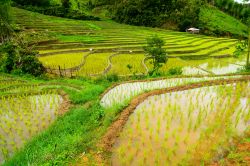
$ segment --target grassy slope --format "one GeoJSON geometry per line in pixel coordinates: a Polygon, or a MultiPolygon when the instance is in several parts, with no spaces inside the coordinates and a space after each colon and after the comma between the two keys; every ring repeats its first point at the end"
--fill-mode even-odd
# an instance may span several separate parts
{"type": "Polygon", "coordinates": [[[238,20],[233,17],[228,15],[221,11],[213,7],[207,7],[201,9],[200,15],[199,17],[202,28],[207,29],[212,32],[219,34],[217,33],[225,34],[230,33],[234,35],[235,36],[247,36],[247,26],[242,23],[238,20]]]}

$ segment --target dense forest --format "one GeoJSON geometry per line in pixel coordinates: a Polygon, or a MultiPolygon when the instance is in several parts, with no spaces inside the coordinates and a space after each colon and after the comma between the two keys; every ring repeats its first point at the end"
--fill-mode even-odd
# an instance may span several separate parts
{"type": "Polygon", "coordinates": [[[172,23],[178,26],[179,29],[183,31],[186,27],[191,26],[199,26],[199,17],[200,9],[205,6],[213,6],[218,8],[222,11],[227,13],[242,21],[243,23],[247,23],[250,15],[250,9],[248,3],[242,4],[238,3],[232,0],[170,0],[167,1],[163,0],[142,0],[138,1],[130,0],[125,1],[121,0],[102,0],[98,2],[98,5],[104,5],[104,4],[109,6],[109,10],[112,14],[112,18],[118,22],[136,25],[139,25],[156,27],[164,25],[166,23],[172,23]]]}

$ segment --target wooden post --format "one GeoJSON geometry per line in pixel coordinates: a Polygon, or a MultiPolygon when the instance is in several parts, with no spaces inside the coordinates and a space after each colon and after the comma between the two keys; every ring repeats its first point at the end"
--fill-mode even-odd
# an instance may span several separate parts
{"type": "Polygon", "coordinates": [[[62,76],[60,65],[58,66],[59,68],[59,72],[61,78],[62,76]]]}

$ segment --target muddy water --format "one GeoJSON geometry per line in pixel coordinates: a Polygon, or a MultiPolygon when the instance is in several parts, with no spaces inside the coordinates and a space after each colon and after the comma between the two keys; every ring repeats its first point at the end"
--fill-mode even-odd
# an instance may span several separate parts
{"type": "Polygon", "coordinates": [[[52,123],[55,119],[58,113],[59,106],[63,102],[63,98],[58,95],[48,94],[50,95],[44,95],[24,97],[19,98],[5,99],[0,100],[0,162],[1,164],[4,160],[13,155],[16,150],[22,147],[25,142],[35,135],[40,131],[48,127],[48,125],[52,123]]]}
{"type": "Polygon", "coordinates": [[[200,164],[200,162],[210,160],[216,154],[214,150],[224,145],[226,146],[231,136],[243,134],[246,129],[250,124],[249,118],[250,98],[250,84],[237,84],[220,86],[208,87],[171,93],[150,97],[138,106],[135,111],[130,117],[125,127],[113,148],[113,154],[111,159],[112,165],[167,165],[190,164],[200,164]]]}
{"type": "Polygon", "coordinates": [[[127,83],[119,85],[112,89],[106,94],[105,94],[101,100],[101,105],[104,107],[111,107],[116,105],[120,105],[124,104],[132,98],[137,95],[143,93],[143,92],[157,89],[161,89],[180,85],[184,85],[190,83],[194,83],[196,82],[214,80],[228,78],[226,79],[240,77],[242,76],[230,76],[224,77],[226,76],[222,76],[220,77],[212,77],[192,78],[175,78],[163,80],[154,81],[142,82],[127,83]]]}

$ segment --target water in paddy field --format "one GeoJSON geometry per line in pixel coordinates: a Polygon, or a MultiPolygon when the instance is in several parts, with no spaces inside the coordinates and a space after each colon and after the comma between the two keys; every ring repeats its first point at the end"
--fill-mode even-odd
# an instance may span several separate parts
{"type": "Polygon", "coordinates": [[[48,127],[48,125],[52,123],[55,119],[58,113],[59,106],[63,102],[63,98],[59,95],[47,94],[49,95],[41,95],[25,97],[13,98],[2,98],[0,102],[0,163],[4,162],[8,158],[13,155],[16,150],[22,147],[25,142],[40,131],[48,127]]]}
{"type": "Polygon", "coordinates": [[[189,164],[194,165],[199,164],[203,161],[210,161],[215,159],[221,149],[229,145],[232,136],[242,135],[246,129],[250,126],[250,93],[250,83],[238,83],[228,85],[208,87],[164,94],[150,97],[138,106],[135,111],[130,117],[122,132],[113,147],[113,152],[111,160],[113,165],[117,166],[122,165],[168,165],[189,164]]]}
{"type": "Polygon", "coordinates": [[[101,105],[104,107],[110,107],[121,104],[125,104],[128,101],[133,97],[138,95],[146,91],[148,91],[158,89],[162,89],[177,86],[184,85],[190,83],[213,80],[235,78],[242,77],[240,76],[223,76],[219,77],[214,77],[186,78],[175,78],[162,80],[143,82],[139,82],[127,83],[119,85],[112,89],[106,94],[105,94],[101,100],[101,105]]]}

